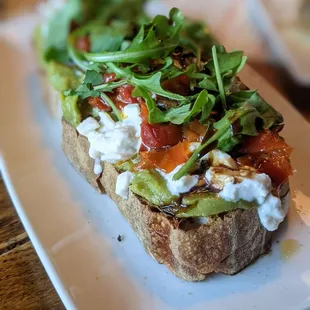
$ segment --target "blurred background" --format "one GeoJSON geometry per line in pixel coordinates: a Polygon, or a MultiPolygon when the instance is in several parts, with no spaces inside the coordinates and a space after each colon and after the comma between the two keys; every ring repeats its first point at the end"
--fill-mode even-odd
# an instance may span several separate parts
{"type": "MultiPolygon", "coordinates": [[[[249,59],[248,63],[285,96],[300,110],[304,117],[310,121],[310,6],[310,0],[180,0],[163,0],[168,7],[177,6],[187,15],[193,18],[205,20],[216,37],[228,50],[239,49],[244,50],[249,59]]],[[[16,16],[23,15],[34,9],[38,3],[47,0],[0,0],[0,26],[7,20],[16,16]]]]}

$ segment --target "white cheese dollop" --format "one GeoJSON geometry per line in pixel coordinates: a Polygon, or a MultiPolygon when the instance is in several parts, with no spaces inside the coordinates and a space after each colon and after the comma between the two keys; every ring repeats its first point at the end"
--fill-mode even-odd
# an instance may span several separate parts
{"type": "Polygon", "coordinates": [[[243,170],[235,171],[225,168],[210,167],[206,173],[206,178],[211,185],[215,185],[220,191],[218,195],[226,201],[232,201],[236,202],[242,200],[250,202],[257,202],[258,206],[258,213],[261,223],[267,230],[272,231],[276,230],[285,217],[287,212],[287,205],[281,203],[281,199],[272,195],[271,191],[272,189],[272,183],[270,178],[267,174],[261,173],[257,173],[251,170],[243,170]]]}
{"type": "Polygon", "coordinates": [[[242,178],[242,181],[239,183],[227,183],[219,194],[220,197],[226,200],[233,201],[235,202],[240,200],[244,200],[250,202],[255,201],[259,204],[262,204],[265,200],[267,196],[270,192],[272,188],[271,181],[268,175],[264,174],[265,173],[260,174],[252,173],[251,178],[242,178]]]}
{"type": "MultiPolygon", "coordinates": [[[[108,113],[103,112],[99,112],[100,121],[98,122],[95,118],[91,117],[87,118],[80,124],[76,128],[79,133],[87,138],[90,144],[89,154],[91,158],[98,159],[108,162],[113,163],[130,159],[133,156],[139,151],[141,143],[140,132],[141,132],[140,127],[142,120],[140,116],[140,108],[138,104],[131,104],[126,106],[125,106],[122,112],[123,120],[116,122],[110,117],[108,113]]],[[[99,171],[99,169],[95,169],[95,173],[99,171]]]]}
{"type": "Polygon", "coordinates": [[[92,117],[89,117],[86,119],[77,126],[77,128],[76,128],[79,133],[80,134],[87,137],[89,134],[99,128],[100,128],[100,124],[97,121],[97,120],[92,117]]]}
{"type": "Polygon", "coordinates": [[[101,174],[103,170],[101,164],[100,165],[100,160],[99,158],[95,158],[94,167],[94,173],[97,175],[101,174]]]}
{"type": "Polygon", "coordinates": [[[127,200],[128,199],[129,191],[129,186],[133,178],[133,173],[127,171],[118,175],[116,183],[115,193],[121,197],[127,200]]]}
{"type": "Polygon", "coordinates": [[[262,224],[267,230],[272,231],[276,230],[281,222],[283,221],[287,213],[289,202],[288,204],[288,199],[284,199],[282,203],[280,199],[276,197],[271,194],[269,194],[266,198],[264,202],[258,207],[258,213],[260,220],[262,224]]]}
{"type": "Polygon", "coordinates": [[[202,160],[206,160],[209,161],[211,166],[215,167],[220,166],[224,166],[228,167],[232,169],[238,169],[237,164],[233,158],[228,154],[220,150],[216,149],[213,150],[209,152],[201,158],[201,162],[202,160]]]}
{"type": "Polygon", "coordinates": [[[173,176],[180,170],[183,165],[179,165],[171,172],[167,174],[160,170],[159,169],[157,170],[160,174],[166,181],[167,186],[172,195],[178,195],[181,193],[185,193],[192,189],[197,183],[199,178],[198,175],[188,175],[184,176],[178,180],[173,180],[173,176]]]}

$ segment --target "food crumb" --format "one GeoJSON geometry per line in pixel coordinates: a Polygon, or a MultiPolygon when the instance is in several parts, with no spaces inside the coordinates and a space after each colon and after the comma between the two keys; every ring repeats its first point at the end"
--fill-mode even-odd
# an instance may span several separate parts
{"type": "Polygon", "coordinates": [[[117,239],[120,243],[123,239],[124,238],[120,235],[118,235],[117,239]]]}

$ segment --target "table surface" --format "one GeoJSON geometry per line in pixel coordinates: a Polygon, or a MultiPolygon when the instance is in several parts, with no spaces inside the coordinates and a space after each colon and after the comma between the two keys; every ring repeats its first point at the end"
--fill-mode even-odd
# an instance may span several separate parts
{"type": "MultiPolygon", "coordinates": [[[[65,309],[50,281],[21,223],[11,202],[0,174],[0,309],[65,309]]],[[[284,70],[267,65],[257,64],[253,64],[254,68],[272,84],[286,96],[290,99],[306,118],[310,121],[310,106],[307,102],[310,95],[310,88],[304,88],[297,85],[293,82],[284,70]]],[[[21,1],[13,0],[1,2],[2,7],[0,7],[0,16],[9,17],[12,10],[15,13],[21,13],[25,8],[25,2],[29,8],[38,0],[33,0],[21,1]]]]}

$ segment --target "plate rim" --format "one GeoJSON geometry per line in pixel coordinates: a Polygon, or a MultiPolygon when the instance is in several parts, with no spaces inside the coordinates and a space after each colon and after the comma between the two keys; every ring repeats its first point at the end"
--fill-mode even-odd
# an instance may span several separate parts
{"type": "Polygon", "coordinates": [[[20,220],[23,224],[24,228],[27,233],[34,248],[36,253],[38,256],[42,265],[54,287],[59,297],[64,305],[66,309],[77,309],[77,308],[72,299],[60,277],[51,258],[48,254],[47,250],[40,241],[40,239],[27,215],[27,213],[19,199],[11,180],[9,172],[6,167],[4,158],[0,152],[0,172],[7,191],[20,220]]]}

